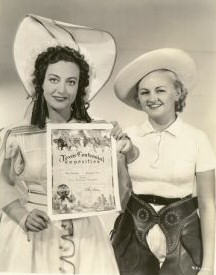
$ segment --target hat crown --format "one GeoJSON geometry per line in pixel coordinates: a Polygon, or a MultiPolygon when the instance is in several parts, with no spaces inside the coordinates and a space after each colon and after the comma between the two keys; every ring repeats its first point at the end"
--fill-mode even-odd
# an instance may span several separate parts
{"type": "Polygon", "coordinates": [[[86,101],[90,101],[109,79],[115,63],[116,57],[116,46],[113,37],[108,33],[104,31],[91,28],[58,21],[36,15],[29,14],[23,19],[20,24],[17,31],[14,42],[14,58],[16,67],[19,75],[23,83],[27,93],[31,96],[34,96],[35,90],[32,82],[35,62],[36,59],[39,54],[45,51],[50,47],[62,46],[63,47],[67,46],[76,50],[83,54],[87,62],[90,66],[90,83],[86,91],[86,101]]]}

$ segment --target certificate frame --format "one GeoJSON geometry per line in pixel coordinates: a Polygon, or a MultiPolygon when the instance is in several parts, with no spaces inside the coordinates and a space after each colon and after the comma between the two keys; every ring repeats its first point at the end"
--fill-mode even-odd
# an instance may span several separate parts
{"type": "Polygon", "coordinates": [[[118,181],[117,159],[116,150],[116,140],[111,136],[111,132],[113,125],[109,123],[67,123],[55,124],[49,123],[47,126],[47,196],[48,214],[52,220],[60,220],[78,218],[99,215],[119,211],[121,210],[118,181]]]}

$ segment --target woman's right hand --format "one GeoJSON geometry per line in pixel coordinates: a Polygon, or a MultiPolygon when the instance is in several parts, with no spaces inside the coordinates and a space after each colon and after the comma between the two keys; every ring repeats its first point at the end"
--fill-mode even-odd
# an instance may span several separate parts
{"type": "Polygon", "coordinates": [[[25,224],[26,228],[28,231],[37,232],[41,231],[47,228],[50,223],[50,219],[46,213],[40,210],[36,209],[33,209],[28,215],[26,219],[25,224]]]}

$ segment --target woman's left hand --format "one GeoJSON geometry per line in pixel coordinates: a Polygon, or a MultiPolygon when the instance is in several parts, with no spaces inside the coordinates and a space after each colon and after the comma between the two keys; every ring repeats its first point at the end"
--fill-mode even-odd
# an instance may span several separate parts
{"type": "Polygon", "coordinates": [[[118,122],[114,121],[112,121],[113,126],[114,126],[111,132],[111,135],[118,141],[117,144],[117,152],[122,153],[126,153],[130,150],[132,146],[132,142],[131,142],[130,138],[128,138],[127,134],[123,133],[122,130],[119,125],[118,122]]]}
{"type": "Polygon", "coordinates": [[[109,122],[113,125],[113,130],[112,128],[111,135],[117,140],[118,140],[122,138],[124,134],[123,134],[122,130],[117,121],[113,121],[109,122]]]}

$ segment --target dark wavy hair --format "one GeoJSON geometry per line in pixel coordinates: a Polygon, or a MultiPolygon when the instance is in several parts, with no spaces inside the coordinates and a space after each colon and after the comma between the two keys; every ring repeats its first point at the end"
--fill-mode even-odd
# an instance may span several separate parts
{"type": "MultiPolygon", "coordinates": [[[[174,88],[179,91],[180,91],[180,95],[179,100],[175,102],[175,112],[182,112],[184,107],[186,106],[186,103],[185,103],[188,92],[186,88],[184,87],[183,83],[179,80],[177,75],[174,72],[167,69],[159,69],[154,71],[159,71],[167,73],[171,75],[173,82],[174,88]]],[[[136,84],[136,88],[135,101],[138,103],[136,104],[140,104],[138,97],[138,89],[140,81],[145,77],[145,76],[136,84]]]]}
{"type": "Polygon", "coordinates": [[[91,122],[91,119],[87,112],[89,104],[84,102],[84,98],[86,94],[85,89],[89,84],[89,66],[82,55],[77,51],[71,48],[67,47],[55,46],[57,47],[50,47],[45,51],[39,54],[35,62],[35,69],[33,75],[33,83],[35,90],[35,94],[34,103],[31,120],[31,125],[36,125],[40,128],[44,128],[46,123],[46,118],[49,117],[47,103],[43,95],[43,90],[42,86],[44,82],[46,72],[49,64],[53,64],[61,61],[72,62],[78,65],[80,70],[80,74],[77,95],[74,102],[72,103],[71,108],[72,111],[70,119],[74,118],[78,120],[87,122],[91,122]]]}

